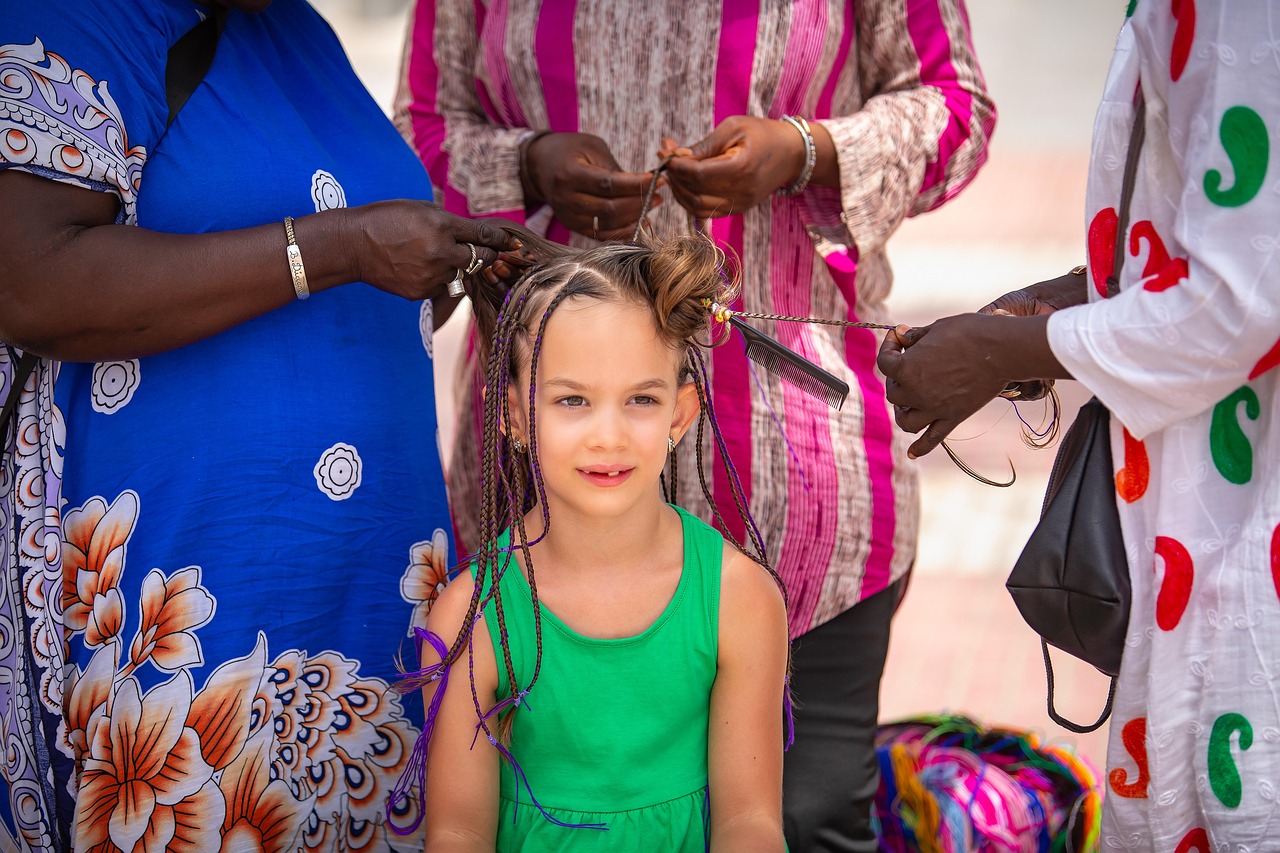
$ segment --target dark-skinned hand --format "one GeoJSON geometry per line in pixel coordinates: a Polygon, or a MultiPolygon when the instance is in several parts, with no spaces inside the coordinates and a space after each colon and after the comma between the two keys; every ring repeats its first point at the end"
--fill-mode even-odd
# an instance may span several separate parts
{"type": "MultiPolygon", "coordinates": [[[[1054,279],[1042,281],[1005,294],[979,309],[978,313],[1000,315],[1028,316],[1047,315],[1063,308],[1086,303],[1088,288],[1087,275],[1069,273],[1054,279]]],[[[1041,399],[1047,395],[1054,384],[1053,380],[1037,380],[1010,383],[1000,394],[1006,398],[1023,401],[1032,401],[1041,399]]]]}
{"type": "Polygon", "coordinates": [[[895,420],[899,427],[910,433],[924,433],[909,447],[909,457],[916,458],[931,452],[961,423],[998,395],[1014,377],[1000,376],[991,368],[986,349],[1001,337],[999,324],[1006,321],[999,317],[974,313],[942,318],[925,327],[900,326],[888,332],[880,348],[877,364],[886,377],[886,397],[895,407],[895,420]]]}
{"type": "Polygon", "coordinates": [[[412,300],[433,299],[443,295],[459,269],[466,269],[473,262],[469,243],[475,246],[477,259],[486,266],[492,264],[501,252],[514,250],[519,242],[494,223],[454,216],[432,203],[410,200],[396,200],[372,203],[347,210],[345,214],[351,227],[345,230],[358,267],[354,277],[386,292],[412,300]]]}
{"type": "Polygon", "coordinates": [[[463,285],[470,299],[478,327],[486,338],[493,334],[497,317],[509,293],[529,272],[532,267],[563,255],[571,251],[568,247],[548,240],[511,221],[495,218],[488,221],[499,226],[517,242],[516,248],[499,254],[495,262],[471,276],[464,276],[463,285]]]}
{"type": "Polygon", "coordinates": [[[741,213],[758,205],[780,188],[794,183],[804,166],[805,151],[802,137],[786,122],[742,115],[726,118],[708,136],[687,148],[680,147],[674,139],[663,139],[659,157],[675,154],[666,171],[673,197],[696,218],[703,219],[741,213]]]}
{"type": "Polygon", "coordinates": [[[978,313],[989,314],[1003,313],[1019,316],[1029,316],[1049,314],[1058,310],[1087,302],[1088,296],[1088,279],[1086,275],[1069,273],[1054,279],[1042,281],[1005,294],[980,309],[978,313]]]}
{"type": "MultiPolygon", "coordinates": [[[[588,133],[551,133],[533,140],[526,150],[524,160],[526,173],[521,176],[527,203],[545,202],[550,205],[556,218],[573,231],[598,240],[622,239],[631,237],[641,216],[643,199],[652,177],[652,172],[632,173],[623,171],[602,138],[588,133]]],[[[661,204],[661,198],[655,195],[650,207],[661,204]]]]}

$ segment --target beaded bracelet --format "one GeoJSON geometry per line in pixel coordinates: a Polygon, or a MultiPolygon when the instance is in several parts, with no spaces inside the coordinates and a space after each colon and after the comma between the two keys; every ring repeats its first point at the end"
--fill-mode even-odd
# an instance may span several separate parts
{"type": "Polygon", "coordinates": [[[801,134],[805,148],[805,164],[798,178],[793,184],[779,189],[778,191],[787,196],[794,196],[802,193],[809,183],[815,169],[817,156],[816,147],[810,127],[805,118],[788,115],[783,115],[782,120],[788,122],[801,134]]]}

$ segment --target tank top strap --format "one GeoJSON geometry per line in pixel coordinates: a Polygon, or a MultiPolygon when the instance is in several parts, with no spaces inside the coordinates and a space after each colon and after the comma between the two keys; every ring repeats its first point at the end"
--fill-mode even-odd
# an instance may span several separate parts
{"type": "Polygon", "coordinates": [[[696,604],[701,623],[709,629],[710,648],[717,648],[719,610],[724,540],[721,533],[681,507],[671,505],[681,516],[684,533],[684,558],[683,571],[689,577],[682,579],[690,604],[696,604]]]}
{"type": "MultiPolygon", "coordinates": [[[[719,532],[681,507],[672,505],[681,518],[684,552],[681,579],[671,602],[650,628],[629,642],[664,645],[673,643],[685,649],[700,648],[715,658],[718,647],[718,630],[724,539],[719,532]]],[[[498,546],[503,555],[485,579],[480,612],[496,654],[500,656],[503,630],[513,642],[513,660],[516,676],[523,682],[534,669],[536,645],[530,591],[514,553],[510,552],[511,534],[509,529],[499,537],[498,546]],[[499,623],[491,593],[494,575],[501,572],[499,586],[504,606],[503,621],[499,623]]],[[[544,649],[548,631],[568,632],[555,616],[543,611],[544,649]]],[[[505,667],[499,665],[499,700],[511,694],[505,667]]],[[[470,569],[474,580],[478,575],[479,564],[473,564],[470,569]]],[[[575,636],[576,642],[619,642],[591,640],[575,636]]]]}

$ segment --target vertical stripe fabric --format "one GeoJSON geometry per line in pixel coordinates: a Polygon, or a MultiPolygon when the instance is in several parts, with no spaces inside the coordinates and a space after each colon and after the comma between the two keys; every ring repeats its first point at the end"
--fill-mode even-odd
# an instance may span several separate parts
{"type": "MultiPolygon", "coordinates": [[[[433,15],[419,13],[409,40],[403,111],[437,112],[448,127],[442,141],[424,121],[400,122],[438,182],[455,184],[471,215],[523,215],[516,156],[520,135],[531,129],[589,132],[601,136],[624,171],[652,169],[662,136],[690,146],[731,115],[800,115],[824,125],[840,151],[840,188],[812,187],[794,199],[775,195],[751,210],[711,220],[708,232],[741,268],[743,310],[878,321],[891,319],[884,303],[893,279],[882,247],[904,217],[939,205],[971,179],[983,159],[995,116],[972,52],[961,0],[715,0],[695,5],[667,0],[643,4],[612,4],[585,0],[436,0],[433,15]],[[414,55],[430,46],[436,61],[414,55]]],[[[752,510],[791,594],[793,637],[826,621],[903,575],[912,562],[918,513],[914,472],[905,459],[907,437],[895,432],[875,364],[876,334],[807,324],[760,322],[755,325],[846,381],[853,391],[839,413],[750,362],[736,338],[708,358],[720,426],[752,510]]],[[[450,476],[451,499],[463,547],[475,525],[465,516],[476,505],[475,452],[460,436],[450,476]]],[[[699,448],[711,471],[709,482],[726,533],[740,539],[746,533],[730,498],[730,473],[718,461],[709,435],[699,448]]],[[[695,472],[693,440],[681,444],[680,498],[691,511],[712,520],[695,472]]],[[[678,233],[693,227],[667,191],[650,219],[657,233],[678,233]]],[[[581,247],[593,242],[549,218],[548,235],[581,247]]]]}

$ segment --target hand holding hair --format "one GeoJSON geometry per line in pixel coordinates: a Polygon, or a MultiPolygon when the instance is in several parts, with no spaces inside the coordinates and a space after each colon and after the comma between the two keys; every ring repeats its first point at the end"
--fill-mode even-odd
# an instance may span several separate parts
{"type": "MultiPolygon", "coordinates": [[[[1046,315],[1063,308],[1087,302],[1087,281],[1086,268],[1082,265],[1055,279],[1041,281],[1003,295],[977,310],[981,314],[1027,316],[1046,315]]],[[[1036,380],[1010,383],[1001,395],[1019,401],[1032,401],[1040,399],[1049,394],[1053,385],[1053,380],[1036,380]]]]}
{"type": "Polygon", "coordinates": [[[939,319],[926,327],[913,328],[902,326],[887,334],[878,354],[877,365],[886,377],[886,399],[896,407],[895,421],[904,431],[924,434],[910,447],[908,456],[915,459],[935,449],[957,426],[1002,392],[1010,382],[1030,379],[1069,378],[1049,348],[1046,331],[1048,315],[1025,317],[972,313],[939,319]]]}
{"type": "Polygon", "coordinates": [[[1017,316],[1028,316],[1048,314],[1061,309],[1087,303],[1088,296],[1088,278],[1082,265],[1059,277],[1034,283],[1023,288],[1005,294],[977,310],[982,314],[990,314],[1000,311],[1017,316]]]}
{"type": "MultiPolygon", "coordinates": [[[[332,239],[350,246],[357,267],[354,278],[392,294],[415,300],[443,296],[449,282],[475,262],[481,270],[492,264],[500,252],[513,250],[518,243],[496,223],[456,216],[429,202],[406,200],[375,202],[348,210],[332,239]]],[[[295,221],[305,257],[310,216],[295,221]]],[[[323,240],[335,223],[329,223],[321,233],[310,232],[313,240],[323,240]]]]}
{"type": "Polygon", "coordinates": [[[526,204],[544,202],[550,205],[557,219],[573,231],[598,240],[626,239],[642,213],[642,199],[652,175],[648,172],[634,173],[624,171],[602,138],[589,133],[544,133],[531,138],[522,149],[520,168],[526,204]]]}
{"type": "Polygon", "coordinates": [[[758,205],[780,190],[805,184],[828,185],[839,182],[833,141],[826,130],[816,123],[809,123],[809,142],[790,122],[743,115],[726,118],[708,136],[688,147],[680,147],[676,140],[664,137],[659,156],[675,155],[668,167],[672,192],[677,201],[696,218],[703,219],[742,213],[758,205]],[[805,163],[809,145],[814,146],[814,163],[811,168],[805,163]]]}

